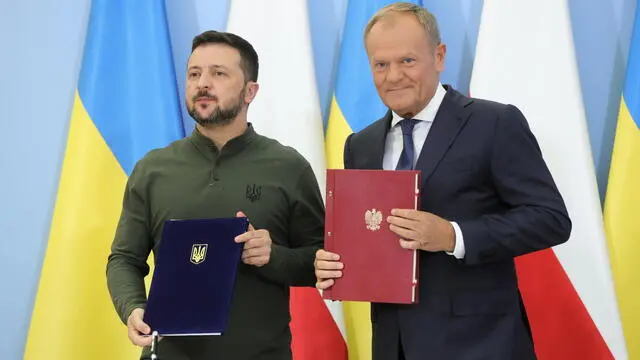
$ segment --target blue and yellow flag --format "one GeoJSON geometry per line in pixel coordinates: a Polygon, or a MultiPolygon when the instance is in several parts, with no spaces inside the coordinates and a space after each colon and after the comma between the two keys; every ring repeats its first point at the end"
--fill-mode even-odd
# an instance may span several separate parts
{"type": "Polygon", "coordinates": [[[627,71],[619,113],[605,203],[605,224],[619,307],[628,353],[629,359],[640,359],[640,266],[638,262],[640,255],[640,60],[640,5],[636,10],[634,30],[633,30],[627,71]]]}
{"type": "Polygon", "coordinates": [[[120,213],[125,183],[136,161],[151,149],[162,147],[184,136],[164,3],[158,1],[94,0],[91,9],[79,82],[74,101],[54,213],[25,351],[25,359],[136,359],[141,351],[128,341],[126,325],[121,323],[111,302],[106,283],[106,262],[120,213]]]}
{"type": "MultiPolygon", "coordinates": [[[[350,0],[348,4],[340,52],[335,89],[330,111],[325,142],[327,161],[327,168],[343,168],[343,152],[345,139],[350,133],[359,131],[383,116],[387,110],[377,94],[364,45],[364,30],[369,19],[381,8],[396,1],[388,0],[350,0]]],[[[349,354],[349,359],[360,360],[366,360],[371,359],[371,336],[370,307],[368,303],[356,302],[344,302],[343,306],[349,354]]],[[[409,1],[420,5],[422,1],[409,1]]]]}

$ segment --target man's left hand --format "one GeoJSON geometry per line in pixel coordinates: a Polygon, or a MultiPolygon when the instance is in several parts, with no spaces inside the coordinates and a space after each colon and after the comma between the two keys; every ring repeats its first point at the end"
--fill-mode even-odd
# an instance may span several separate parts
{"type": "MultiPolygon", "coordinates": [[[[247,232],[236,237],[235,241],[239,243],[244,243],[244,248],[242,254],[242,261],[246,264],[260,267],[268,263],[270,259],[272,241],[269,234],[268,230],[264,229],[257,230],[250,224],[247,232]]],[[[235,215],[238,217],[245,217],[244,212],[239,212],[235,215]]]]}
{"type": "Polygon", "coordinates": [[[393,209],[391,215],[386,219],[390,225],[390,230],[401,237],[400,242],[401,247],[408,249],[418,249],[433,252],[445,251],[449,252],[453,252],[455,245],[455,232],[450,222],[440,217],[433,214],[421,211],[408,209],[393,209]]]}

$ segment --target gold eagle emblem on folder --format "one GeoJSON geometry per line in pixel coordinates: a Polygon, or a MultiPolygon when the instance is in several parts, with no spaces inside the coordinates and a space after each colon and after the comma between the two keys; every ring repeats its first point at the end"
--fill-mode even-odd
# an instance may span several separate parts
{"type": "Polygon", "coordinates": [[[368,229],[372,231],[375,231],[380,229],[380,225],[382,221],[382,215],[381,211],[377,210],[374,208],[365,212],[365,221],[368,229]]]}
{"type": "Polygon", "coordinates": [[[208,246],[207,244],[195,244],[192,246],[192,250],[190,260],[193,264],[197,264],[196,265],[201,263],[205,260],[208,246]]]}

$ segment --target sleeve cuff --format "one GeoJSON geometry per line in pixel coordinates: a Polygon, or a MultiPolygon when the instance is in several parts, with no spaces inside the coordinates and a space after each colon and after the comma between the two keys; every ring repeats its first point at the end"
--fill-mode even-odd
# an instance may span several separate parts
{"type": "Polygon", "coordinates": [[[126,306],[125,311],[121,319],[126,326],[128,322],[128,319],[131,314],[136,308],[140,308],[144,310],[146,308],[146,304],[134,304],[126,306]]]}
{"type": "Polygon", "coordinates": [[[455,242],[454,251],[452,252],[445,252],[449,255],[451,255],[458,259],[463,259],[465,254],[465,249],[463,235],[460,228],[456,222],[451,222],[453,229],[454,227],[455,237],[455,242]]]}

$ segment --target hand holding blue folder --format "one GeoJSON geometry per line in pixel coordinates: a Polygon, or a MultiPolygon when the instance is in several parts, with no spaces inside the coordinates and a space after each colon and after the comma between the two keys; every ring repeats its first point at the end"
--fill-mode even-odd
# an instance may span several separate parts
{"type": "MultiPolygon", "coordinates": [[[[242,260],[245,264],[260,267],[268,263],[270,259],[272,241],[270,237],[269,232],[265,229],[255,230],[253,226],[249,224],[247,232],[234,238],[236,242],[244,243],[244,246],[242,254],[242,260]]],[[[239,211],[237,214],[238,217],[246,217],[243,212],[239,211]]]]}

